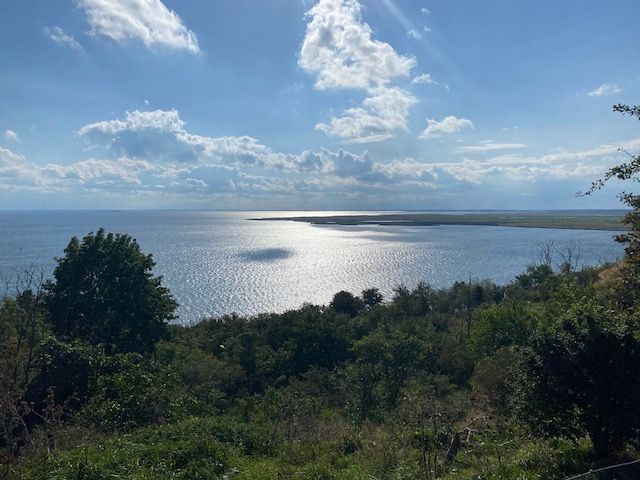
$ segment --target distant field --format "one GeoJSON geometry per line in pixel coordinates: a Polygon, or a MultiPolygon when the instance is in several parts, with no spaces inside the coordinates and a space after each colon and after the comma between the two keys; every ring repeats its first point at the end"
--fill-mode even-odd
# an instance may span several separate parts
{"type": "Polygon", "coordinates": [[[263,218],[255,220],[287,220],[322,225],[388,225],[411,226],[464,225],[478,225],[535,228],[598,230],[620,231],[627,229],[621,222],[625,213],[618,211],[610,212],[602,211],[573,211],[569,212],[505,212],[495,213],[491,212],[457,213],[402,213],[340,216],[311,216],[268,218],[263,218]]]}

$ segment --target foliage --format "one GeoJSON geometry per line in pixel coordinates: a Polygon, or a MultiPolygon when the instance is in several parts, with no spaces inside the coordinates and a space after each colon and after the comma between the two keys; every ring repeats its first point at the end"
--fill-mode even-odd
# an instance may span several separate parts
{"type": "MultiPolygon", "coordinates": [[[[619,300],[624,307],[632,307],[636,303],[640,289],[640,195],[629,192],[621,192],[620,197],[621,201],[629,207],[630,211],[625,215],[624,222],[628,227],[628,231],[617,236],[615,240],[625,245],[626,260],[623,278],[625,288],[620,291],[619,300]]],[[[585,194],[589,195],[602,188],[611,179],[636,182],[640,181],[640,155],[635,155],[625,152],[630,159],[613,167],[606,172],[603,178],[596,180],[585,194]]],[[[618,104],[613,107],[614,111],[640,119],[640,106],[633,106],[618,104]]]]}
{"type": "Polygon", "coordinates": [[[41,343],[37,360],[39,373],[28,385],[25,398],[39,410],[43,408],[51,389],[53,389],[55,404],[67,403],[73,408],[77,408],[86,401],[95,388],[99,371],[104,360],[104,354],[100,348],[91,346],[76,340],[70,343],[65,343],[53,337],[49,337],[41,343]]]}
{"type": "Polygon", "coordinates": [[[626,442],[639,442],[640,406],[637,401],[640,395],[640,384],[636,381],[640,376],[640,339],[637,335],[637,319],[625,313],[613,312],[600,305],[593,299],[582,298],[554,323],[542,326],[531,342],[531,355],[526,361],[524,375],[520,382],[520,411],[535,430],[555,436],[561,435],[576,439],[588,432],[597,454],[604,455],[620,449],[626,442]]]}
{"type": "MultiPolygon", "coordinates": [[[[334,295],[333,299],[329,306],[329,308],[337,313],[345,314],[351,317],[355,317],[364,306],[363,301],[346,291],[340,291],[334,295]]],[[[375,300],[375,295],[368,300],[375,300]]]]}
{"type": "Polygon", "coordinates": [[[46,305],[50,321],[56,334],[66,340],[78,339],[93,345],[103,344],[107,351],[132,351],[143,352],[151,350],[158,340],[166,336],[166,322],[172,319],[176,305],[169,292],[161,283],[161,278],[152,276],[152,269],[155,264],[151,255],[144,255],[135,240],[127,235],[106,233],[102,228],[95,233],[85,236],[81,241],[73,237],[66,248],[64,257],[58,259],[53,275],[55,280],[46,284],[46,305]]]}
{"type": "Polygon", "coordinates": [[[491,356],[501,348],[513,345],[526,345],[540,314],[537,307],[521,302],[509,302],[503,304],[491,306],[486,308],[477,310],[474,315],[469,343],[470,347],[477,358],[481,358],[491,356]]]}

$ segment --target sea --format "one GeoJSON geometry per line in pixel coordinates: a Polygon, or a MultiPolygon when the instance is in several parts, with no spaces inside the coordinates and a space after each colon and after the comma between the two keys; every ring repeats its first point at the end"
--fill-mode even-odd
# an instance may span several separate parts
{"type": "Polygon", "coordinates": [[[72,236],[81,237],[103,226],[107,231],[131,234],[145,252],[152,254],[157,264],[154,273],[161,276],[179,304],[177,322],[190,324],[205,318],[234,313],[248,316],[297,308],[306,303],[327,305],[337,291],[346,290],[357,294],[366,288],[377,287],[389,299],[394,289],[402,284],[412,288],[421,280],[437,288],[446,287],[457,281],[489,279],[501,284],[508,283],[537,260],[542,246],[552,244],[559,251],[572,250],[579,253],[579,265],[595,265],[620,259],[624,249],[612,239],[615,232],[483,226],[405,226],[371,225],[352,226],[318,225],[282,220],[259,221],[255,218],[384,213],[374,212],[126,211],[0,211],[0,279],[11,279],[26,269],[39,269],[49,278],[55,267],[55,257],[60,257],[72,236]]]}

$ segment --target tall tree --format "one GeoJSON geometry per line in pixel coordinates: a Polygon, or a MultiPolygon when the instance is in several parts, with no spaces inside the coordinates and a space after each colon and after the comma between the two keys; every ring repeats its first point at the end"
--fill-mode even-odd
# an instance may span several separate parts
{"type": "Polygon", "coordinates": [[[162,285],[162,278],[151,274],[155,263],[151,255],[144,255],[135,239],[128,235],[107,233],[101,228],[95,234],[91,233],[80,240],[74,236],[64,251],[65,255],[57,260],[57,266],[54,271],[54,280],[46,284],[46,305],[50,321],[56,334],[66,340],[78,339],[94,345],[103,344],[108,352],[133,351],[142,352],[152,350],[157,340],[167,335],[167,322],[174,318],[174,312],[177,305],[167,288],[162,285]]]}

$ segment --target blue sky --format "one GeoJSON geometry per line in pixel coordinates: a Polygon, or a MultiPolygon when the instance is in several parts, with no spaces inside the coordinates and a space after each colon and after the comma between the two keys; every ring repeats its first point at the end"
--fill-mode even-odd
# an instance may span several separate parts
{"type": "Polygon", "coordinates": [[[0,208],[396,209],[445,209],[616,208],[616,184],[590,198],[574,197],[609,167],[626,159],[618,148],[640,153],[640,124],[610,111],[614,103],[637,104],[640,82],[639,30],[640,4],[635,0],[595,1],[453,0],[163,0],[5,0],[0,15],[0,208]]]}

